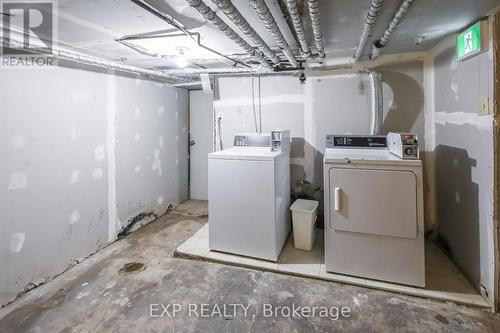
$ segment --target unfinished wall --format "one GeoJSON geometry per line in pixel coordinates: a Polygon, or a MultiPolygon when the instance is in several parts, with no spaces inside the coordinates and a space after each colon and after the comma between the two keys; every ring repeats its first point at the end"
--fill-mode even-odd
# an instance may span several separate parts
{"type": "Polygon", "coordinates": [[[13,300],[18,292],[52,277],[77,260],[84,258],[116,239],[117,235],[133,229],[165,212],[168,206],[176,204],[187,189],[187,182],[183,183],[179,168],[186,156],[179,147],[187,142],[186,133],[179,130],[179,120],[187,117],[187,92],[160,83],[106,73],[96,69],[83,70],[78,68],[59,67],[40,70],[4,70],[0,78],[0,209],[2,216],[0,223],[0,306],[13,300]]]}
{"type": "MultiPolygon", "coordinates": [[[[296,160],[303,157],[304,137],[304,86],[299,84],[297,77],[289,76],[261,76],[260,81],[260,101],[261,117],[259,117],[259,77],[243,76],[245,77],[233,77],[219,78],[214,98],[214,111],[217,119],[222,114],[222,136],[223,148],[233,147],[233,135],[238,132],[256,132],[262,122],[262,132],[268,132],[275,128],[290,129],[293,138],[291,155],[292,161],[291,180],[292,188],[298,179],[304,179],[304,175],[293,168],[296,160]],[[252,92],[252,85],[255,90],[252,92]],[[253,111],[255,107],[255,116],[253,111]]],[[[219,140],[216,138],[216,150],[220,149],[219,140]]]]}
{"type": "Polygon", "coordinates": [[[441,46],[443,50],[434,57],[434,108],[433,123],[435,135],[435,146],[437,193],[437,210],[439,234],[445,246],[450,252],[452,258],[478,290],[485,289],[491,301],[493,287],[493,164],[493,119],[491,115],[479,116],[479,102],[489,100],[489,107],[491,111],[493,72],[491,46],[490,51],[463,62],[457,62],[455,55],[454,39],[449,39],[441,46]]]}
{"type": "MultiPolygon", "coordinates": [[[[323,186],[323,157],[325,146],[325,135],[330,134],[367,134],[369,130],[370,114],[370,88],[367,74],[351,73],[336,74],[319,72],[319,74],[309,75],[305,85],[301,85],[296,76],[262,76],[260,83],[263,133],[274,128],[290,129],[292,137],[291,168],[291,184],[294,192],[321,200],[323,195],[317,189],[323,186]],[[305,179],[310,182],[311,186],[300,186],[297,181],[305,179]]],[[[384,77],[384,133],[391,131],[406,131],[418,133],[423,148],[424,127],[423,68],[421,61],[412,61],[391,64],[376,68],[384,77]]],[[[216,115],[223,114],[223,147],[231,147],[233,134],[237,132],[255,132],[252,97],[252,77],[246,77],[225,77],[218,79],[218,88],[215,95],[214,108],[216,115]]],[[[255,107],[258,119],[259,101],[258,76],[253,79],[255,107]]]]}

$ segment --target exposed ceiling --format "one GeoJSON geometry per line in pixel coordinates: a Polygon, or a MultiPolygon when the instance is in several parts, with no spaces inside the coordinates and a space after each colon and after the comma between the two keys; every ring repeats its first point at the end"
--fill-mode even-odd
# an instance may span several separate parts
{"type": "MultiPolygon", "coordinates": [[[[181,38],[164,38],[137,42],[134,49],[115,40],[128,36],[161,31],[165,33],[178,33],[177,29],[165,21],[128,0],[58,0],[58,39],[62,45],[93,55],[145,68],[167,71],[178,70],[195,70],[215,68],[229,68],[227,60],[208,51],[194,53],[185,48],[187,42],[181,38]],[[183,56],[188,57],[187,63],[180,64],[178,58],[183,56]],[[154,56],[150,53],[162,53],[164,57],[154,56]]],[[[492,9],[500,4],[500,0],[416,0],[394,34],[384,53],[398,53],[428,50],[443,38],[464,28],[475,21],[483,17],[492,9]],[[424,41],[418,46],[415,41],[419,36],[424,41]]],[[[321,12],[321,22],[327,59],[352,57],[356,48],[369,5],[370,0],[321,0],[320,4],[321,12]]],[[[184,0],[146,0],[149,4],[173,17],[191,32],[200,34],[202,44],[223,54],[244,61],[250,60],[243,50],[207,21],[184,0]]],[[[279,51],[279,47],[264,26],[247,0],[232,0],[232,2],[266,43],[274,50],[279,51]]],[[[379,39],[402,0],[385,0],[372,35],[369,40],[364,55],[368,55],[372,42],[379,39]]],[[[299,55],[298,45],[278,3],[286,0],[266,0],[286,40],[296,55],[299,55]]],[[[211,0],[202,0],[208,5],[230,26],[244,38],[249,44],[254,45],[217,7],[211,0]]],[[[311,26],[308,13],[303,0],[298,0],[302,6],[303,18],[310,47],[314,49],[311,26]]]]}
{"type": "MultiPolygon", "coordinates": [[[[393,35],[384,53],[399,53],[429,50],[441,40],[449,35],[459,31],[476,21],[486,16],[489,11],[500,4],[500,0],[414,0],[407,14],[393,35]],[[416,46],[415,39],[419,37],[424,37],[423,42],[416,46]]],[[[349,57],[354,54],[360,34],[360,28],[368,10],[369,0],[327,0],[321,1],[323,34],[327,48],[326,52],[328,57],[349,57]]],[[[373,37],[369,39],[364,55],[368,56],[372,43],[380,38],[402,0],[385,0],[372,33],[373,37]]]]}

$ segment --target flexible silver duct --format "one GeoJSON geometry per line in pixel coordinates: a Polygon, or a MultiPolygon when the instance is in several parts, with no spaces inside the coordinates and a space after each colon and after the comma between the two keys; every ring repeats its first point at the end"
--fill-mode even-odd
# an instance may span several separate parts
{"type": "Polygon", "coordinates": [[[297,34],[297,38],[301,47],[301,49],[305,57],[307,58],[311,57],[312,54],[308,45],[305,33],[303,22],[298,9],[297,0],[286,0],[286,5],[296,33],[297,34]]]}
{"type": "Polygon", "coordinates": [[[375,72],[371,72],[368,74],[370,81],[371,103],[370,135],[378,135],[381,133],[383,120],[383,96],[382,77],[380,73],[375,72]]]}
{"type": "Polygon", "coordinates": [[[324,45],[321,29],[320,9],[319,0],[308,0],[308,6],[310,18],[311,20],[313,33],[317,51],[318,53],[318,60],[320,61],[325,58],[324,45]]]}
{"type": "Polygon", "coordinates": [[[247,20],[243,17],[236,7],[232,4],[230,0],[212,0],[224,13],[245,35],[252,41],[263,54],[275,64],[278,65],[279,63],[279,59],[277,56],[262,39],[257,33],[250,25],[247,20]]]}
{"type": "Polygon", "coordinates": [[[249,54],[255,58],[265,67],[271,70],[273,69],[268,63],[265,58],[250,45],[244,40],[232,29],[219,17],[216,14],[216,13],[201,0],[185,0],[189,5],[195,9],[206,19],[221,31],[229,38],[238,45],[249,54]]]}
{"type": "Polygon", "coordinates": [[[370,6],[365,22],[360,39],[359,43],[354,56],[354,61],[359,61],[362,55],[366,45],[368,39],[372,30],[375,25],[379,10],[380,10],[383,4],[384,0],[371,0],[370,6]]]}
{"type": "Polygon", "coordinates": [[[271,34],[276,41],[285,56],[291,65],[295,68],[299,66],[297,61],[284,37],[279,28],[276,22],[267,5],[264,0],[249,0],[252,6],[257,13],[259,17],[263,22],[267,29],[271,34]]]}
{"type": "Polygon", "coordinates": [[[410,5],[412,4],[413,0],[404,0],[398,10],[385,30],[383,36],[378,41],[374,43],[370,56],[372,60],[376,59],[380,54],[384,48],[387,44],[392,34],[397,28],[403,18],[409,9],[410,5]]]}
{"type": "MultiPolygon", "coordinates": [[[[52,54],[48,54],[42,50],[46,47],[40,43],[29,48],[29,51],[50,57],[51,56],[58,59],[94,66],[141,75],[152,78],[164,81],[170,84],[188,83],[192,80],[184,78],[181,78],[168,74],[163,73],[159,71],[150,70],[123,64],[75,52],[60,48],[52,47],[52,54]]],[[[1,44],[5,47],[14,49],[25,50],[25,45],[23,42],[12,39],[1,38],[1,44]]]]}

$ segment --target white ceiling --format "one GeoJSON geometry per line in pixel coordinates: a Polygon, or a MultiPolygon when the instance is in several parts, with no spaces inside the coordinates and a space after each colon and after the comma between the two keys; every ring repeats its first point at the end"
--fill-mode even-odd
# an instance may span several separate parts
{"type": "MultiPolygon", "coordinates": [[[[127,47],[115,40],[124,36],[168,29],[176,30],[166,22],[128,0],[58,0],[58,34],[61,44],[98,56],[148,68],[167,69],[177,67],[173,58],[157,58],[142,54],[127,47]]],[[[500,0],[415,0],[386,48],[385,53],[396,53],[428,50],[443,38],[464,28],[475,21],[483,17],[494,7],[500,5],[500,0]],[[420,45],[416,45],[414,40],[418,37],[424,37],[424,42],[420,45]]],[[[321,21],[327,57],[331,59],[352,56],[359,39],[361,30],[369,5],[370,0],[321,0],[321,21]]],[[[185,0],[147,0],[150,4],[172,16],[192,32],[199,32],[202,37],[202,43],[224,54],[245,57],[244,52],[221,32],[205,21],[197,11],[189,6],[185,0]]],[[[270,47],[278,50],[275,42],[246,0],[232,0],[234,4],[270,47]]],[[[385,0],[372,37],[368,45],[380,37],[401,1],[397,0],[385,0]]],[[[276,1],[284,0],[266,0],[287,41],[297,54],[297,45],[276,1]]],[[[219,60],[196,59],[196,64],[206,67],[221,67],[228,66],[219,60]]],[[[307,11],[303,16],[310,47],[314,47],[307,11]]],[[[219,11],[219,16],[237,32],[240,31],[219,11]]],[[[216,11],[217,7],[209,0],[202,0],[216,11]]],[[[365,56],[369,53],[369,46],[365,50],[365,56]]],[[[242,34],[244,39],[252,43],[242,34]]]]}

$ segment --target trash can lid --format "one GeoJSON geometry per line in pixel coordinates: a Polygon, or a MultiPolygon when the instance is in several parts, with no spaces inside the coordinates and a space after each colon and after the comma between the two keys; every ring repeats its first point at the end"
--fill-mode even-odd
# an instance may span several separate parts
{"type": "Polygon", "coordinates": [[[300,211],[305,212],[312,213],[317,209],[318,205],[318,201],[312,200],[301,199],[297,199],[292,205],[290,208],[293,211],[300,211]]]}

